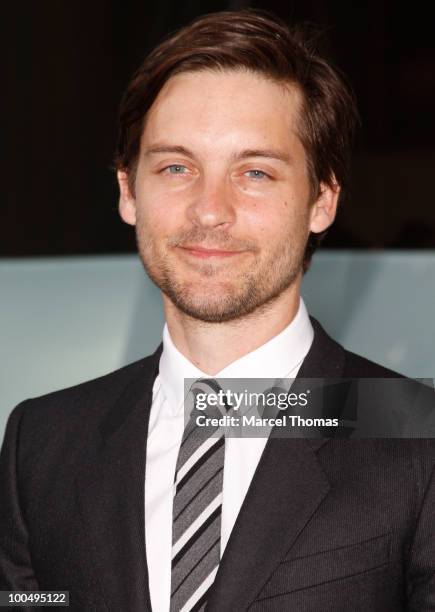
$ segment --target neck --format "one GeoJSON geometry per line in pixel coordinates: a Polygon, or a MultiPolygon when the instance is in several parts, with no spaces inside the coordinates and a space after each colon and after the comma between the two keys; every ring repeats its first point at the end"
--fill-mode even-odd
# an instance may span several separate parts
{"type": "Polygon", "coordinates": [[[210,323],[198,320],[182,312],[163,294],[163,301],[166,321],[171,338],[175,346],[186,358],[203,372],[209,375],[215,375],[231,363],[258,348],[277,335],[291,323],[298,311],[300,298],[300,281],[293,285],[272,302],[243,317],[233,321],[218,323],[210,323]]]}

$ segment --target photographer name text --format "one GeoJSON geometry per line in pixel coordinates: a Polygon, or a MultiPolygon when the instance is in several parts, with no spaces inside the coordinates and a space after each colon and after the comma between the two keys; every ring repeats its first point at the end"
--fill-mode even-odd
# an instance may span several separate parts
{"type": "Polygon", "coordinates": [[[264,418],[246,415],[239,417],[228,415],[214,418],[200,415],[195,418],[197,426],[202,427],[238,427],[242,426],[261,427],[339,427],[339,419],[335,418],[304,418],[299,415],[284,415],[277,417],[264,418]]]}

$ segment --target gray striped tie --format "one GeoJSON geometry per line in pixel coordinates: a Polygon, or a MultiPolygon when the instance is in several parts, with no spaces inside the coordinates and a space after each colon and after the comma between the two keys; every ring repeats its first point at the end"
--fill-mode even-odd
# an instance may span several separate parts
{"type": "MultiPolygon", "coordinates": [[[[170,612],[196,612],[204,610],[220,561],[221,512],[225,441],[224,433],[217,432],[217,427],[200,427],[196,425],[195,418],[190,418],[185,427],[177,461],[174,483],[171,583],[171,595],[170,612]]],[[[188,397],[193,402],[198,393],[219,393],[220,387],[214,379],[200,379],[193,384],[188,397]]],[[[205,416],[219,417],[223,412],[217,407],[208,406],[204,412],[205,416]]],[[[198,416],[198,410],[194,410],[191,416],[198,416]]]]}

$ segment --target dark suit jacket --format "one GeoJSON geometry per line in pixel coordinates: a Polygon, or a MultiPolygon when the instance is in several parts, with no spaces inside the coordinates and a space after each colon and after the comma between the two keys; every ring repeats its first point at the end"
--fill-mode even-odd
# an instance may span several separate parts
{"type": "MultiPolygon", "coordinates": [[[[435,440],[425,439],[269,439],[221,560],[206,612],[276,611],[387,612],[435,610],[435,440]]],[[[1,456],[0,488],[0,589],[70,590],[70,609],[79,611],[102,610],[150,612],[146,553],[144,523],[144,482],[147,430],[153,385],[162,348],[161,344],[154,354],[101,378],[19,404],[10,415],[1,456]]],[[[298,377],[387,377],[395,374],[341,348],[314,319],[315,339],[298,377]]]]}

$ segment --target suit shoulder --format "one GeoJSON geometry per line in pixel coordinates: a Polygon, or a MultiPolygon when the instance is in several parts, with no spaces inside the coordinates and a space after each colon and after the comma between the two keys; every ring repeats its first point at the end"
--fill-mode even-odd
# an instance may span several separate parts
{"type": "Polygon", "coordinates": [[[24,400],[13,409],[9,418],[12,420],[19,419],[24,416],[31,421],[35,419],[39,420],[47,418],[51,423],[62,420],[66,417],[69,422],[85,418],[88,423],[94,413],[96,415],[115,402],[129,384],[139,377],[146,377],[150,375],[158,364],[160,353],[158,348],[155,353],[130,364],[124,366],[102,376],[65,388],[36,397],[24,400]]]}
{"type": "Polygon", "coordinates": [[[345,350],[345,354],[344,377],[349,378],[405,378],[405,376],[382,365],[372,361],[362,356],[347,350],[345,350]]]}
{"type": "Polygon", "coordinates": [[[95,378],[84,381],[83,382],[26,400],[27,402],[48,403],[60,401],[67,401],[71,398],[86,396],[101,393],[107,394],[116,389],[124,387],[133,377],[140,374],[141,370],[145,370],[150,355],[135,362],[128,364],[108,373],[95,378]]]}
{"type": "Polygon", "coordinates": [[[318,320],[311,316],[309,317],[314,330],[314,339],[311,348],[301,368],[301,372],[303,376],[325,378],[333,377],[344,378],[402,378],[403,375],[346,349],[328,334],[318,320]]]}

